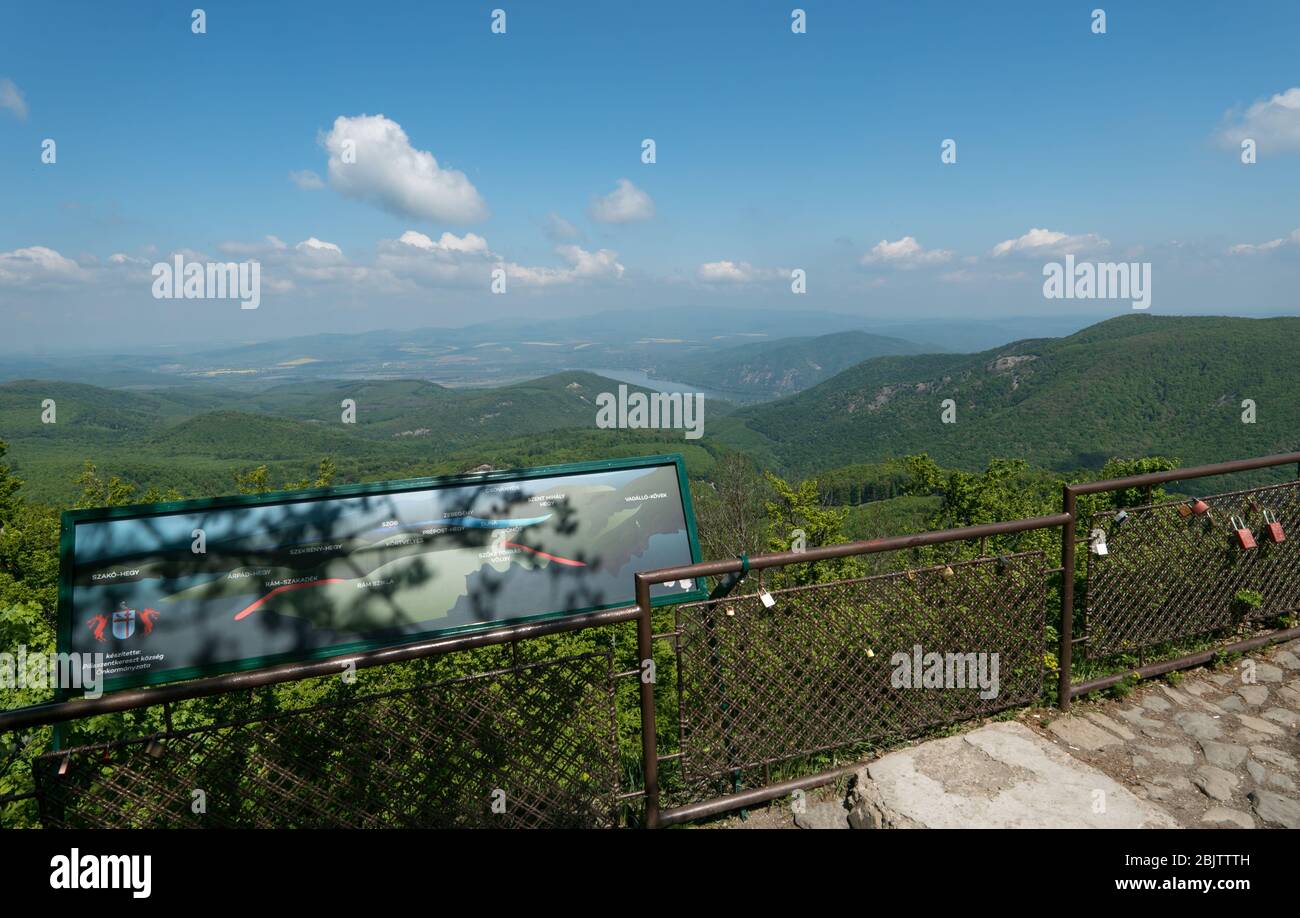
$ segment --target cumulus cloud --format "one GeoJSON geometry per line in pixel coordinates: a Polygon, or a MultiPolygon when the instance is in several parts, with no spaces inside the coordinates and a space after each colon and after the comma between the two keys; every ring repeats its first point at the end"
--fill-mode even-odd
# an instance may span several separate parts
{"type": "Polygon", "coordinates": [[[1228,249],[1230,255],[1255,255],[1266,254],[1289,245],[1300,245],[1300,229],[1296,229],[1287,238],[1277,238],[1260,244],[1235,244],[1228,249]]]}
{"type": "Polygon", "coordinates": [[[721,260],[702,264],[697,268],[696,278],[703,283],[724,285],[729,284],[745,284],[788,277],[791,271],[783,268],[761,268],[744,261],[721,260]]]}
{"type": "Polygon", "coordinates": [[[319,140],[329,154],[328,173],[331,186],[345,196],[369,202],[398,215],[441,222],[466,223],[484,220],[489,214],[486,204],[474,186],[463,172],[442,167],[430,152],[414,149],[401,125],[381,115],[362,115],[354,117],[337,117],[331,130],[319,140]]]}
{"type": "Polygon", "coordinates": [[[1018,238],[1005,240],[994,246],[991,252],[993,257],[1003,257],[1014,254],[1034,256],[1075,254],[1107,248],[1110,243],[1096,234],[1091,233],[1078,235],[1072,235],[1043,228],[1033,228],[1018,238]]]}
{"type": "Polygon", "coordinates": [[[290,180],[301,189],[306,190],[316,190],[324,187],[324,183],[320,176],[313,170],[294,170],[289,173],[290,180]]]}
{"type": "Polygon", "coordinates": [[[313,236],[297,244],[294,248],[300,252],[306,252],[314,254],[325,253],[343,255],[342,251],[340,247],[333,243],[320,240],[313,236]]]}
{"type": "Polygon", "coordinates": [[[655,206],[650,196],[627,179],[618,179],[616,188],[607,195],[593,197],[588,213],[593,220],[604,223],[622,224],[643,221],[652,218],[655,213],[655,206]]]}
{"type": "Polygon", "coordinates": [[[1226,115],[1218,136],[1224,145],[1239,149],[1243,140],[1254,139],[1262,153],[1283,152],[1300,152],[1300,87],[1292,87],[1265,100],[1256,102],[1243,112],[1230,112],[1226,115]]]}
{"type": "Polygon", "coordinates": [[[460,238],[449,232],[444,232],[436,242],[426,235],[409,229],[397,240],[402,244],[432,252],[457,253],[489,253],[488,246],[485,238],[471,232],[460,238]]]}
{"type": "Polygon", "coordinates": [[[8,109],[21,120],[26,120],[28,110],[24,96],[11,79],[5,78],[0,78],[0,109],[8,109]]]}
{"type": "Polygon", "coordinates": [[[862,256],[861,262],[866,265],[881,264],[906,269],[946,262],[952,258],[952,251],[937,249],[925,249],[913,236],[905,236],[896,241],[881,240],[867,253],[862,256]]]}
{"type": "Polygon", "coordinates": [[[437,241],[419,231],[409,230],[398,239],[381,241],[376,265],[395,278],[425,283],[475,286],[488,284],[493,269],[500,268],[505,271],[507,280],[526,286],[543,287],[587,281],[619,280],[626,269],[618,260],[617,253],[607,249],[592,252],[573,244],[559,246],[554,250],[567,265],[563,267],[536,267],[517,264],[492,251],[484,238],[470,232],[460,237],[445,231],[437,241]]]}
{"type": "Polygon", "coordinates": [[[34,246],[0,253],[0,284],[11,285],[30,285],[34,284],[84,281],[88,279],[87,272],[75,261],[64,256],[55,250],[42,246],[34,246]]]}

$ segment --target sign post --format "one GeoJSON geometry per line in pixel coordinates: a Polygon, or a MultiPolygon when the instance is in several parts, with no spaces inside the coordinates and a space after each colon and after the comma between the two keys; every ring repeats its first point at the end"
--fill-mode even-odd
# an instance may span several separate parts
{"type": "MultiPolygon", "coordinates": [[[[109,691],[315,659],[429,638],[631,605],[634,572],[698,562],[698,542],[683,459],[672,455],[194,501],[64,512],[62,516],[58,647],[61,652],[103,656],[103,689],[109,691]]],[[[702,583],[657,584],[651,600],[655,605],[706,598],[702,583]]]]}

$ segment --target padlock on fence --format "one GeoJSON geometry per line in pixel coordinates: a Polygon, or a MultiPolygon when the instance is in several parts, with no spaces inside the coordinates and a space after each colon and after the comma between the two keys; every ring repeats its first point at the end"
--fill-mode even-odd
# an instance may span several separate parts
{"type": "Polygon", "coordinates": [[[1210,508],[1206,502],[1200,499],[1194,499],[1191,505],[1192,512],[1197,515],[1202,515],[1207,513],[1210,508]]]}
{"type": "Polygon", "coordinates": [[[1239,548],[1243,550],[1254,549],[1257,545],[1253,534],[1247,525],[1245,519],[1239,519],[1235,516],[1230,519],[1230,523],[1234,531],[1234,537],[1239,548]]]}
{"type": "Polygon", "coordinates": [[[1263,512],[1267,535],[1270,541],[1276,544],[1284,542],[1286,538],[1282,525],[1271,510],[1265,509],[1263,512]]]}

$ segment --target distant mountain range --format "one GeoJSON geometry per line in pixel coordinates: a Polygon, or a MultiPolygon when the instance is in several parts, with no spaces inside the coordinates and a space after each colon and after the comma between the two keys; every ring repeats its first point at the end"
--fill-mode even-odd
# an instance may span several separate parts
{"type": "MultiPolygon", "coordinates": [[[[597,430],[595,397],[617,389],[618,382],[580,369],[547,374],[527,381],[483,388],[451,388],[423,379],[299,379],[233,384],[227,377],[154,377],[154,388],[110,388],[65,381],[19,380],[0,384],[0,436],[12,447],[9,459],[37,498],[65,504],[75,495],[74,480],[85,459],[144,487],[175,487],[187,494],[229,493],[233,471],[268,464],[275,482],[301,477],[324,455],[334,458],[345,481],[458,472],[486,463],[501,467],[674,451],[685,453],[692,474],[706,474],[721,451],[740,450],[782,474],[799,476],[926,451],[945,466],[980,468],[992,457],[1018,457],[1044,469],[1097,468],[1111,456],[1173,455],[1188,463],[1264,454],[1300,446],[1300,318],[1250,319],[1130,316],[1109,320],[1064,337],[1021,340],[976,353],[907,353],[908,341],[853,331],[734,345],[648,365],[711,390],[732,389],[746,398],[796,393],[745,407],[709,399],[702,440],[685,441],[681,431],[597,430]],[[41,403],[56,400],[57,423],[41,424],[41,403]],[[341,423],[342,400],[356,402],[356,424],[341,423]],[[1256,423],[1242,423],[1243,401],[1255,404],[1256,423]],[[952,399],[956,423],[942,423],[943,405],[952,399]]],[[[267,360],[301,352],[281,341],[257,358],[267,360]]],[[[256,349],[235,349],[248,359],[256,349]]]]}
{"type": "Polygon", "coordinates": [[[817,337],[799,337],[749,343],[710,352],[684,355],[659,361],[653,367],[652,376],[696,385],[738,401],[764,401],[802,391],[858,363],[876,356],[916,354],[938,349],[902,339],[849,330],[817,337]]]}
{"type": "Polygon", "coordinates": [[[1067,333],[1088,324],[1085,319],[1038,318],[1021,321],[895,323],[815,310],[706,310],[609,311],[577,318],[494,322],[463,327],[373,331],[356,334],[320,334],[207,348],[153,348],[134,353],[0,354],[0,381],[27,378],[49,378],[115,388],[146,388],[190,383],[246,389],[313,379],[423,379],[451,386],[494,386],[572,369],[646,372],[671,381],[678,369],[691,371],[692,381],[704,386],[706,378],[737,387],[734,396],[749,400],[774,397],[813,384],[856,361],[880,354],[976,349],[1018,337],[1067,333]],[[822,372],[812,367],[790,339],[847,334],[854,337],[827,351],[822,372]],[[758,349],[745,352],[744,345],[779,345],[765,360],[758,349]],[[715,358],[726,367],[711,370],[715,358]]]}
{"type": "Polygon", "coordinates": [[[978,353],[879,357],[859,364],[795,396],[743,409],[717,423],[711,433],[783,468],[805,474],[840,465],[874,461],[925,451],[947,466],[978,467],[993,457],[1017,457],[1049,469],[1095,468],[1112,456],[1173,455],[1188,463],[1258,455],[1300,447],[1300,318],[1259,319],[1133,315],[1107,321],[1062,338],[1023,340],[978,353]],[[942,404],[950,398],[955,405],[955,423],[942,423],[942,404]],[[1244,399],[1255,403],[1256,423],[1242,423],[1244,399]]]}

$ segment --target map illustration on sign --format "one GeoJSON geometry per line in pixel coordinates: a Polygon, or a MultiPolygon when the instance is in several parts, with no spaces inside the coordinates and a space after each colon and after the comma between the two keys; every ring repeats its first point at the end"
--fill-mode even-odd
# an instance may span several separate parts
{"type": "MultiPolygon", "coordinates": [[[[693,522],[679,458],[661,457],[458,479],[354,487],[321,497],[238,498],[118,511],[73,511],[65,516],[65,568],[60,617],[62,650],[104,654],[105,687],[114,689],[412,640],[418,637],[489,627],[531,618],[632,604],[634,572],[698,561],[693,522]]],[[[657,585],[654,600],[700,599],[702,584],[657,585]]]]}

